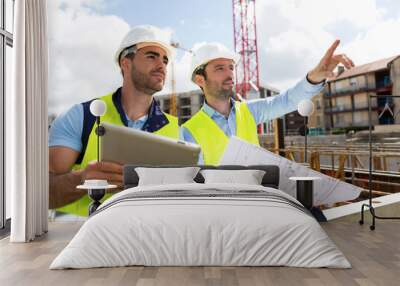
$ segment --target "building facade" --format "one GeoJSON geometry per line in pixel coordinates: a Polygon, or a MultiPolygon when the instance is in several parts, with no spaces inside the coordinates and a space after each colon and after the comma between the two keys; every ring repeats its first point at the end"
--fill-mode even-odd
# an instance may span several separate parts
{"type": "Polygon", "coordinates": [[[393,98],[389,95],[400,95],[400,56],[395,56],[388,58],[355,67],[350,70],[346,70],[342,67],[339,68],[336,76],[328,80],[324,90],[317,96],[313,100],[316,108],[314,113],[310,116],[309,125],[311,129],[323,129],[335,133],[345,132],[349,130],[360,130],[368,128],[368,113],[369,105],[368,100],[370,95],[380,97],[371,97],[371,117],[373,126],[382,125],[400,124],[400,98],[393,98]]]}

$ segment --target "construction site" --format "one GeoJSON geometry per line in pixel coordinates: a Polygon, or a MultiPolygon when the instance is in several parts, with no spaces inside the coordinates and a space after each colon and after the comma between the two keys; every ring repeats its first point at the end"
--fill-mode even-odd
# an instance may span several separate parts
{"type": "MultiPolygon", "coordinates": [[[[359,65],[350,70],[345,70],[343,66],[339,66],[334,77],[328,79],[323,91],[313,98],[314,110],[308,117],[308,124],[305,128],[304,118],[296,110],[283,117],[258,126],[260,144],[266,149],[325,174],[365,189],[357,200],[324,206],[328,208],[363,200],[368,198],[370,183],[373,197],[377,197],[400,192],[400,97],[394,97],[400,94],[400,54],[359,65]],[[369,183],[369,143],[371,144],[372,152],[371,166],[372,179],[369,183]],[[307,130],[308,146],[305,152],[305,130],[307,130]]],[[[231,96],[236,100],[243,101],[278,96],[281,90],[260,81],[255,12],[255,1],[233,1],[234,39],[235,51],[242,57],[236,68],[236,86],[231,96]]],[[[172,76],[171,88],[173,93],[157,95],[156,99],[164,111],[177,116],[181,125],[202,108],[204,97],[200,89],[179,93],[175,92],[175,80],[172,76]]],[[[176,48],[191,52],[176,43],[176,48]]]]}

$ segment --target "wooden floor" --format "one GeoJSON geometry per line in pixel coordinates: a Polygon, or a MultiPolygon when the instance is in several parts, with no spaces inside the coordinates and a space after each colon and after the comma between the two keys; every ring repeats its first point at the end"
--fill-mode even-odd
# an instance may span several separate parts
{"type": "Polygon", "coordinates": [[[385,286],[400,285],[400,222],[388,221],[378,221],[377,228],[374,232],[369,230],[368,225],[360,226],[354,223],[346,222],[330,222],[323,225],[328,234],[344,253],[352,264],[353,268],[348,270],[328,269],[311,269],[280,267],[132,267],[77,270],[48,270],[49,264],[73,236],[82,224],[81,222],[56,222],[50,223],[50,231],[46,236],[28,244],[10,244],[7,238],[0,241],[0,286],[35,285],[75,286],[88,285],[165,285],[169,286],[188,285],[291,285],[380,285],[385,286]]]}

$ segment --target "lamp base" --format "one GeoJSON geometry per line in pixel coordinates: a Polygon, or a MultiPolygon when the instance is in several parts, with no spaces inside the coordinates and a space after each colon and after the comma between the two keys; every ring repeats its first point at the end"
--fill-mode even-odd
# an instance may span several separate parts
{"type": "Polygon", "coordinates": [[[89,216],[97,210],[97,209],[101,204],[100,200],[104,197],[105,193],[105,189],[89,189],[88,192],[89,197],[93,200],[91,204],[90,203],[88,211],[89,215],[89,216]]]}

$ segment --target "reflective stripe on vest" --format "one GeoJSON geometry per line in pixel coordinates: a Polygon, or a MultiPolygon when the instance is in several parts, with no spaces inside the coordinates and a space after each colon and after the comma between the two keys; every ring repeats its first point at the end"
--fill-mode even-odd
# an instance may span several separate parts
{"type": "MultiPolygon", "coordinates": [[[[78,170],[83,169],[87,166],[89,162],[97,160],[97,136],[95,132],[96,126],[95,124],[90,133],[86,149],[81,164],[74,164],[73,170],[78,170]]],[[[62,212],[82,216],[88,216],[88,207],[92,200],[85,194],[83,197],[67,205],[55,210],[62,212]]],[[[111,123],[116,125],[125,126],[121,120],[121,117],[114,104],[112,98],[113,94],[109,94],[100,98],[106,103],[107,109],[106,114],[101,117],[101,121],[111,123]]],[[[167,118],[169,123],[153,133],[161,135],[175,139],[179,139],[179,132],[178,119],[171,115],[164,113],[167,118]]],[[[102,202],[113,194],[107,193],[101,201],[102,202]]]]}
{"type": "MultiPolygon", "coordinates": [[[[200,145],[203,154],[204,164],[209,165],[218,165],[228,143],[229,139],[223,131],[210,117],[207,113],[201,110],[193,116],[193,117],[183,124],[184,127],[188,129],[196,141],[200,145]]],[[[259,146],[259,141],[257,131],[257,126],[253,116],[249,110],[245,102],[235,102],[236,122],[236,136],[243,140],[253,144],[259,146]]]]}

